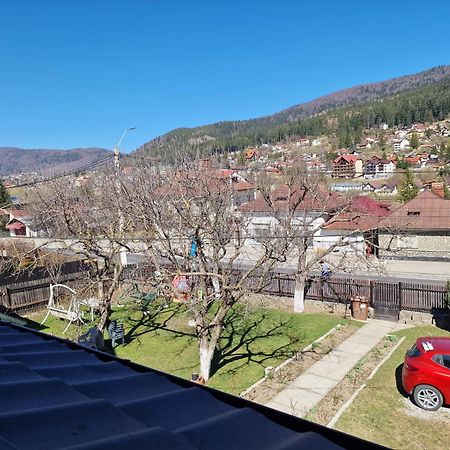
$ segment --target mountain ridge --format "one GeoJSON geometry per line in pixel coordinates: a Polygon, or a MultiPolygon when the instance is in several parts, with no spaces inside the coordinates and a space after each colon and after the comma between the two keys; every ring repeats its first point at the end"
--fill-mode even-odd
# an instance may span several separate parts
{"type": "Polygon", "coordinates": [[[0,177],[6,177],[26,173],[38,173],[43,176],[48,176],[55,175],[87,166],[111,155],[111,151],[106,149],[97,147],[77,148],[64,150],[58,149],[26,149],[18,147],[0,147],[0,177]]]}
{"type": "Polygon", "coordinates": [[[247,120],[229,121],[223,121],[191,128],[179,128],[172,130],[145,143],[136,150],[137,154],[163,155],[178,150],[184,146],[194,146],[218,151],[234,150],[245,147],[246,139],[238,139],[244,134],[254,134],[257,141],[258,134],[264,130],[300,120],[338,108],[357,105],[395,95],[419,88],[431,85],[450,78],[450,65],[441,65],[420,72],[382,81],[364,84],[336,91],[313,100],[292,106],[273,114],[247,120]],[[225,141],[215,147],[214,141],[220,140],[225,141]]]}

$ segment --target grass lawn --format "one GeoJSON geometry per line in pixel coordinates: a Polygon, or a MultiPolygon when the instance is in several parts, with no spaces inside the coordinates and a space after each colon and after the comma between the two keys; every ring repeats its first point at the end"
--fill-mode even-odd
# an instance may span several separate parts
{"type": "Polygon", "coordinates": [[[433,413],[422,411],[417,407],[410,405],[408,400],[404,398],[397,388],[397,382],[401,380],[401,373],[398,368],[402,364],[406,350],[414,343],[417,337],[439,335],[444,336],[450,334],[438,328],[429,326],[409,329],[396,333],[399,337],[405,335],[406,339],[375,375],[373,379],[366,382],[367,386],[343,415],[335,427],[340,430],[392,448],[415,449],[445,449],[450,445],[450,423],[448,411],[443,410],[433,413]]]}
{"type": "MultiPolygon", "coordinates": [[[[277,365],[325,333],[344,319],[325,313],[304,314],[300,315],[272,309],[235,307],[228,317],[224,334],[220,341],[220,349],[214,362],[215,372],[207,385],[235,394],[241,392],[263,376],[265,367],[277,365]]],[[[124,323],[126,335],[126,344],[115,347],[115,355],[185,378],[190,378],[191,373],[199,371],[198,362],[197,343],[193,329],[187,325],[190,318],[183,304],[171,304],[166,310],[159,307],[146,316],[135,307],[114,309],[112,318],[124,323]]],[[[43,326],[42,331],[61,336],[66,323],[51,316],[43,326]]],[[[74,339],[85,330],[74,325],[67,330],[66,337],[74,339]]],[[[44,316],[40,313],[29,317],[38,323],[44,316]]]]}

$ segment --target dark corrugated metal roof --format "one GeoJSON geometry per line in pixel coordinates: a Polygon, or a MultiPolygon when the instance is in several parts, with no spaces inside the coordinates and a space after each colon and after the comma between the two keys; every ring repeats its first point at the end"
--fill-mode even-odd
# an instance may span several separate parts
{"type": "Polygon", "coordinates": [[[341,448],[378,448],[375,445],[227,394],[102,353],[86,349],[76,344],[22,327],[0,323],[0,449],[52,449],[59,448],[82,449],[181,449],[192,450],[282,449],[286,450],[302,448],[326,449],[341,448]]]}

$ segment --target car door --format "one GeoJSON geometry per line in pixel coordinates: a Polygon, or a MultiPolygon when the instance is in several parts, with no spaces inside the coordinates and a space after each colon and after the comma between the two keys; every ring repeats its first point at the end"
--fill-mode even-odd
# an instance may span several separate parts
{"type": "Polygon", "coordinates": [[[436,363],[434,369],[432,376],[432,381],[430,384],[434,385],[444,396],[444,400],[446,404],[450,404],[450,354],[436,354],[432,356],[432,360],[436,363]]]}

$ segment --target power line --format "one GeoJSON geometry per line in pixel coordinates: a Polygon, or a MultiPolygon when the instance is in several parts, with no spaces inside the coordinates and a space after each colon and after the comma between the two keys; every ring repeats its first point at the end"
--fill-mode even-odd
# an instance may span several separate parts
{"type": "Polygon", "coordinates": [[[50,177],[40,180],[24,183],[17,185],[7,187],[8,189],[13,188],[34,186],[35,185],[49,182],[68,176],[81,172],[88,171],[99,167],[106,164],[108,161],[112,161],[113,156],[108,156],[101,159],[90,163],[72,170],[50,177]]]}

